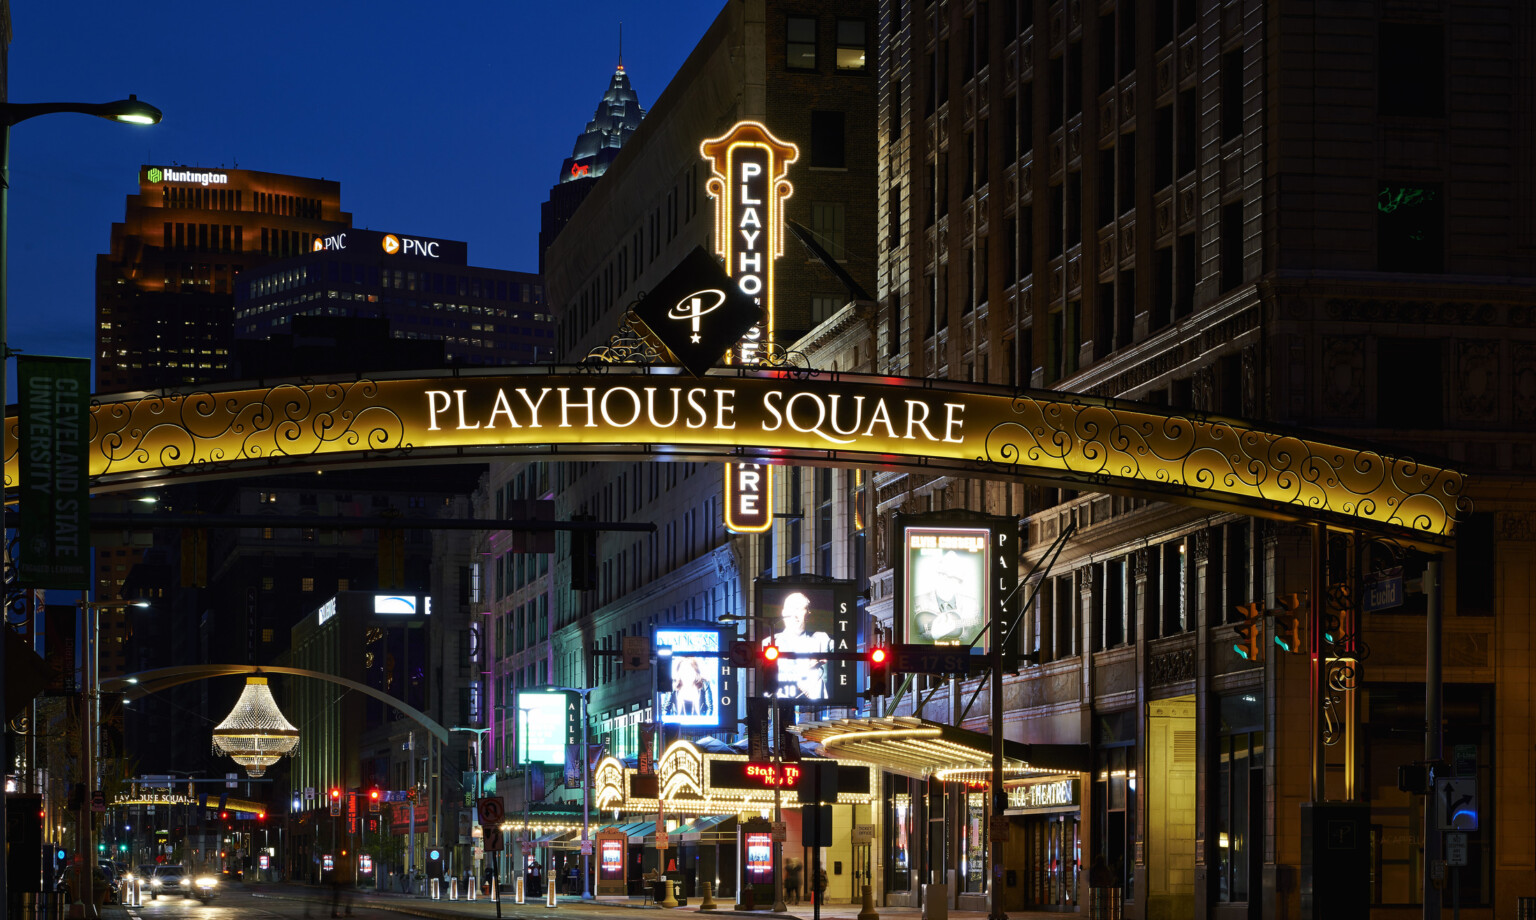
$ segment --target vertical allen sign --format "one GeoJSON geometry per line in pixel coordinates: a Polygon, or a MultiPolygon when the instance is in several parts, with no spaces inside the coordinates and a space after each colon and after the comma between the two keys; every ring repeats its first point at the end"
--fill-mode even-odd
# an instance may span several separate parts
{"type": "MultiPolygon", "coordinates": [[[[793,191],[787,178],[788,166],[798,158],[798,147],[775,138],[761,123],[743,120],[723,136],[703,141],[700,154],[709,161],[712,174],[705,189],[716,202],[715,246],[717,254],[724,258],[727,270],[741,292],[753,298],[762,311],[763,323],[752,327],[730,352],[729,361],[749,365],[762,362],[764,345],[773,341],[775,322],[774,299],[774,262],[783,250],[783,202],[793,191]]],[[[765,464],[731,463],[725,467],[725,524],[733,533],[766,532],[772,525],[771,471],[765,464]]]]}

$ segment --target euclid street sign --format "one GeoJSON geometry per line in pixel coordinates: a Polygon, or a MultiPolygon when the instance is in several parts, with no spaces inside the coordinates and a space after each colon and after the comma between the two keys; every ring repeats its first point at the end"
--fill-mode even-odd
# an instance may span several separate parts
{"type": "MultiPolygon", "coordinates": [[[[778,140],[760,122],[742,121],[723,136],[701,142],[700,153],[711,165],[712,175],[705,188],[716,201],[715,245],[737,290],[754,301],[763,319],[749,328],[732,349],[731,362],[754,366],[762,359],[762,345],[773,340],[775,324],[774,295],[774,260],[782,254],[784,220],[781,203],[793,191],[787,179],[788,166],[798,158],[797,146],[778,140]]],[[[762,533],[772,526],[772,473],[764,463],[726,463],[724,513],[726,528],[739,533],[762,533]]]]}

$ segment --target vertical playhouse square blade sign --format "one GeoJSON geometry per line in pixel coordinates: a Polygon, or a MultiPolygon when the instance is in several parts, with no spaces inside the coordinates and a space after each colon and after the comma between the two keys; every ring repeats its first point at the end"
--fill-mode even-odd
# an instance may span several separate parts
{"type": "Polygon", "coordinates": [[[89,476],[86,453],[91,437],[89,407],[89,359],[18,356],[20,475],[18,505],[20,520],[17,569],[22,586],[83,591],[89,588],[88,513],[89,476]]]}
{"type": "MultiPolygon", "coordinates": [[[[751,365],[762,362],[764,345],[773,341],[775,326],[774,289],[775,259],[782,255],[784,222],[782,203],[793,191],[787,178],[788,166],[798,158],[798,147],[775,138],[761,123],[743,120],[721,137],[702,141],[700,149],[712,172],[705,189],[716,202],[715,245],[739,291],[755,300],[763,318],[731,349],[730,362],[751,365]]],[[[764,464],[731,463],[725,469],[725,524],[733,532],[766,532],[772,525],[771,473],[764,464]]]]}

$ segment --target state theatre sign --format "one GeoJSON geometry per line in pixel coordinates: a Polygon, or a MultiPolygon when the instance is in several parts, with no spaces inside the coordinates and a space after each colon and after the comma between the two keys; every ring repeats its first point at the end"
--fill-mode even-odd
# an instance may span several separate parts
{"type": "MultiPolygon", "coordinates": [[[[257,388],[131,396],[91,404],[88,461],[93,491],[126,490],[176,479],[228,477],[278,471],[481,460],[493,455],[574,459],[646,458],[852,465],[1047,483],[1080,490],[1113,491],[1205,507],[1372,530],[1415,543],[1446,545],[1467,504],[1462,473],[1313,434],[1270,430],[1242,420],[1172,414],[1159,407],[948,381],[720,368],[701,378],[681,377],[671,368],[608,366],[597,372],[540,368],[462,370],[429,377],[311,382],[257,388]]],[[[6,419],[5,487],[17,488],[16,418],[6,419]]]]}

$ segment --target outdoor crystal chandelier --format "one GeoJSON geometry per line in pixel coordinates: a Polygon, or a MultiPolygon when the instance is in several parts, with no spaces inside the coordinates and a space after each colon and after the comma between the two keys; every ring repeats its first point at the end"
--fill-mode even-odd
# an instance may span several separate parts
{"type": "Polygon", "coordinates": [[[227,755],[244,767],[251,778],[261,777],[267,768],[282,756],[294,753],[299,741],[299,732],[279,711],[265,677],[248,677],[246,685],[230,714],[212,732],[212,745],[215,753],[227,755]]]}

